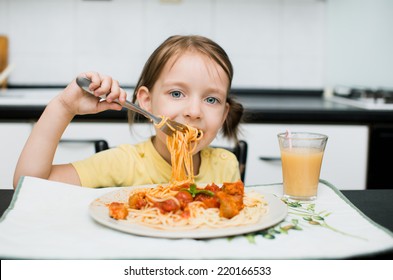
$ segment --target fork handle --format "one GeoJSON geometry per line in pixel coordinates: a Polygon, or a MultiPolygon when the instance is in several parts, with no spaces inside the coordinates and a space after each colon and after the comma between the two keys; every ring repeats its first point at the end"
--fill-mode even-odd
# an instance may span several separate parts
{"type": "MultiPolygon", "coordinates": [[[[156,116],[145,110],[141,108],[135,104],[127,100],[126,100],[125,104],[122,105],[123,107],[141,114],[150,119],[156,124],[160,123],[162,120],[162,118],[156,116]]],[[[78,77],[77,76],[76,81],[79,87],[80,87],[85,91],[93,95],[95,94],[89,89],[89,86],[91,82],[90,80],[84,77],[78,77]]],[[[106,100],[106,94],[105,94],[98,97],[102,99],[102,100],[106,100]]],[[[112,102],[118,103],[117,104],[121,105],[118,99],[116,99],[112,102]]]]}
{"type": "MultiPolygon", "coordinates": [[[[162,118],[156,116],[141,108],[135,104],[127,100],[126,101],[122,106],[124,106],[123,107],[141,114],[150,119],[156,124],[160,123],[162,120],[162,118]]],[[[119,100],[117,99],[113,101],[117,103],[120,105],[119,100]]]]}

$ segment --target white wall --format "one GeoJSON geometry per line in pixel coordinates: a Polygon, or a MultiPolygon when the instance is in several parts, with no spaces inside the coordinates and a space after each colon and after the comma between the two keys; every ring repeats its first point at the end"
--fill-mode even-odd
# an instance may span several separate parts
{"type": "Polygon", "coordinates": [[[326,62],[327,68],[327,76],[326,83],[331,86],[340,85],[367,87],[372,87],[376,88],[380,87],[393,88],[393,0],[328,0],[326,3],[329,16],[328,27],[327,58],[326,62]]]}
{"type": "Polygon", "coordinates": [[[112,75],[124,85],[134,85],[149,54],[167,37],[174,34],[201,34],[213,39],[226,49],[231,58],[235,68],[234,87],[282,88],[320,88],[324,87],[325,23],[326,2],[318,0],[179,0],[177,4],[163,3],[169,1],[149,0],[123,0],[101,1],[66,0],[0,0],[0,33],[9,36],[10,44],[10,56],[9,61],[16,66],[8,82],[15,85],[32,84],[66,84],[81,71],[95,70],[112,75]]]}

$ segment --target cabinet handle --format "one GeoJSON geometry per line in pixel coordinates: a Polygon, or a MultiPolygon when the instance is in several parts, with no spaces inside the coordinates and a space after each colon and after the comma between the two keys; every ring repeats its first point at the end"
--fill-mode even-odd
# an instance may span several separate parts
{"type": "Polygon", "coordinates": [[[277,162],[281,161],[281,158],[279,157],[259,157],[260,160],[265,161],[273,162],[277,162]]]}
{"type": "Polygon", "coordinates": [[[100,139],[62,139],[61,138],[60,143],[90,143],[94,144],[95,148],[95,152],[97,153],[101,151],[105,150],[109,148],[108,142],[106,140],[100,139]]]}

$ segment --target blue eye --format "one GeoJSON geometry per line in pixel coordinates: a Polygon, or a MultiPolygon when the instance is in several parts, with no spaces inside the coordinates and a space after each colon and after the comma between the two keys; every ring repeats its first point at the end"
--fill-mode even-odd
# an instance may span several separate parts
{"type": "Polygon", "coordinates": [[[212,104],[214,104],[220,101],[216,98],[214,97],[208,97],[205,99],[207,103],[212,104]]]}
{"type": "Polygon", "coordinates": [[[170,92],[171,96],[175,98],[181,98],[183,96],[182,92],[178,91],[174,91],[170,92]]]}

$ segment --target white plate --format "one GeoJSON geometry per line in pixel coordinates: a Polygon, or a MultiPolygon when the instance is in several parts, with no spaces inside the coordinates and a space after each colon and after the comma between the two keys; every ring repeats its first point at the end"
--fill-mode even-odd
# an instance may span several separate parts
{"type": "Polygon", "coordinates": [[[271,227],[283,220],[287,215],[287,205],[274,195],[268,193],[257,191],[263,195],[268,204],[268,211],[257,223],[243,226],[209,229],[175,230],[162,230],[136,224],[133,224],[126,220],[117,220],[110,218],[108,209],[106,204],[116,201],[128,201],[129,193],[136,188],[134,187],[126,187],[103,195],[92,202],[89,207],[89,212],[92,218],[98,222],[110,228],[137,235],[152,237],[169,238],[175,239],[182,238],[194,238],[198,239],[213,238],[238,235],[253,232],[271,227]]]}

